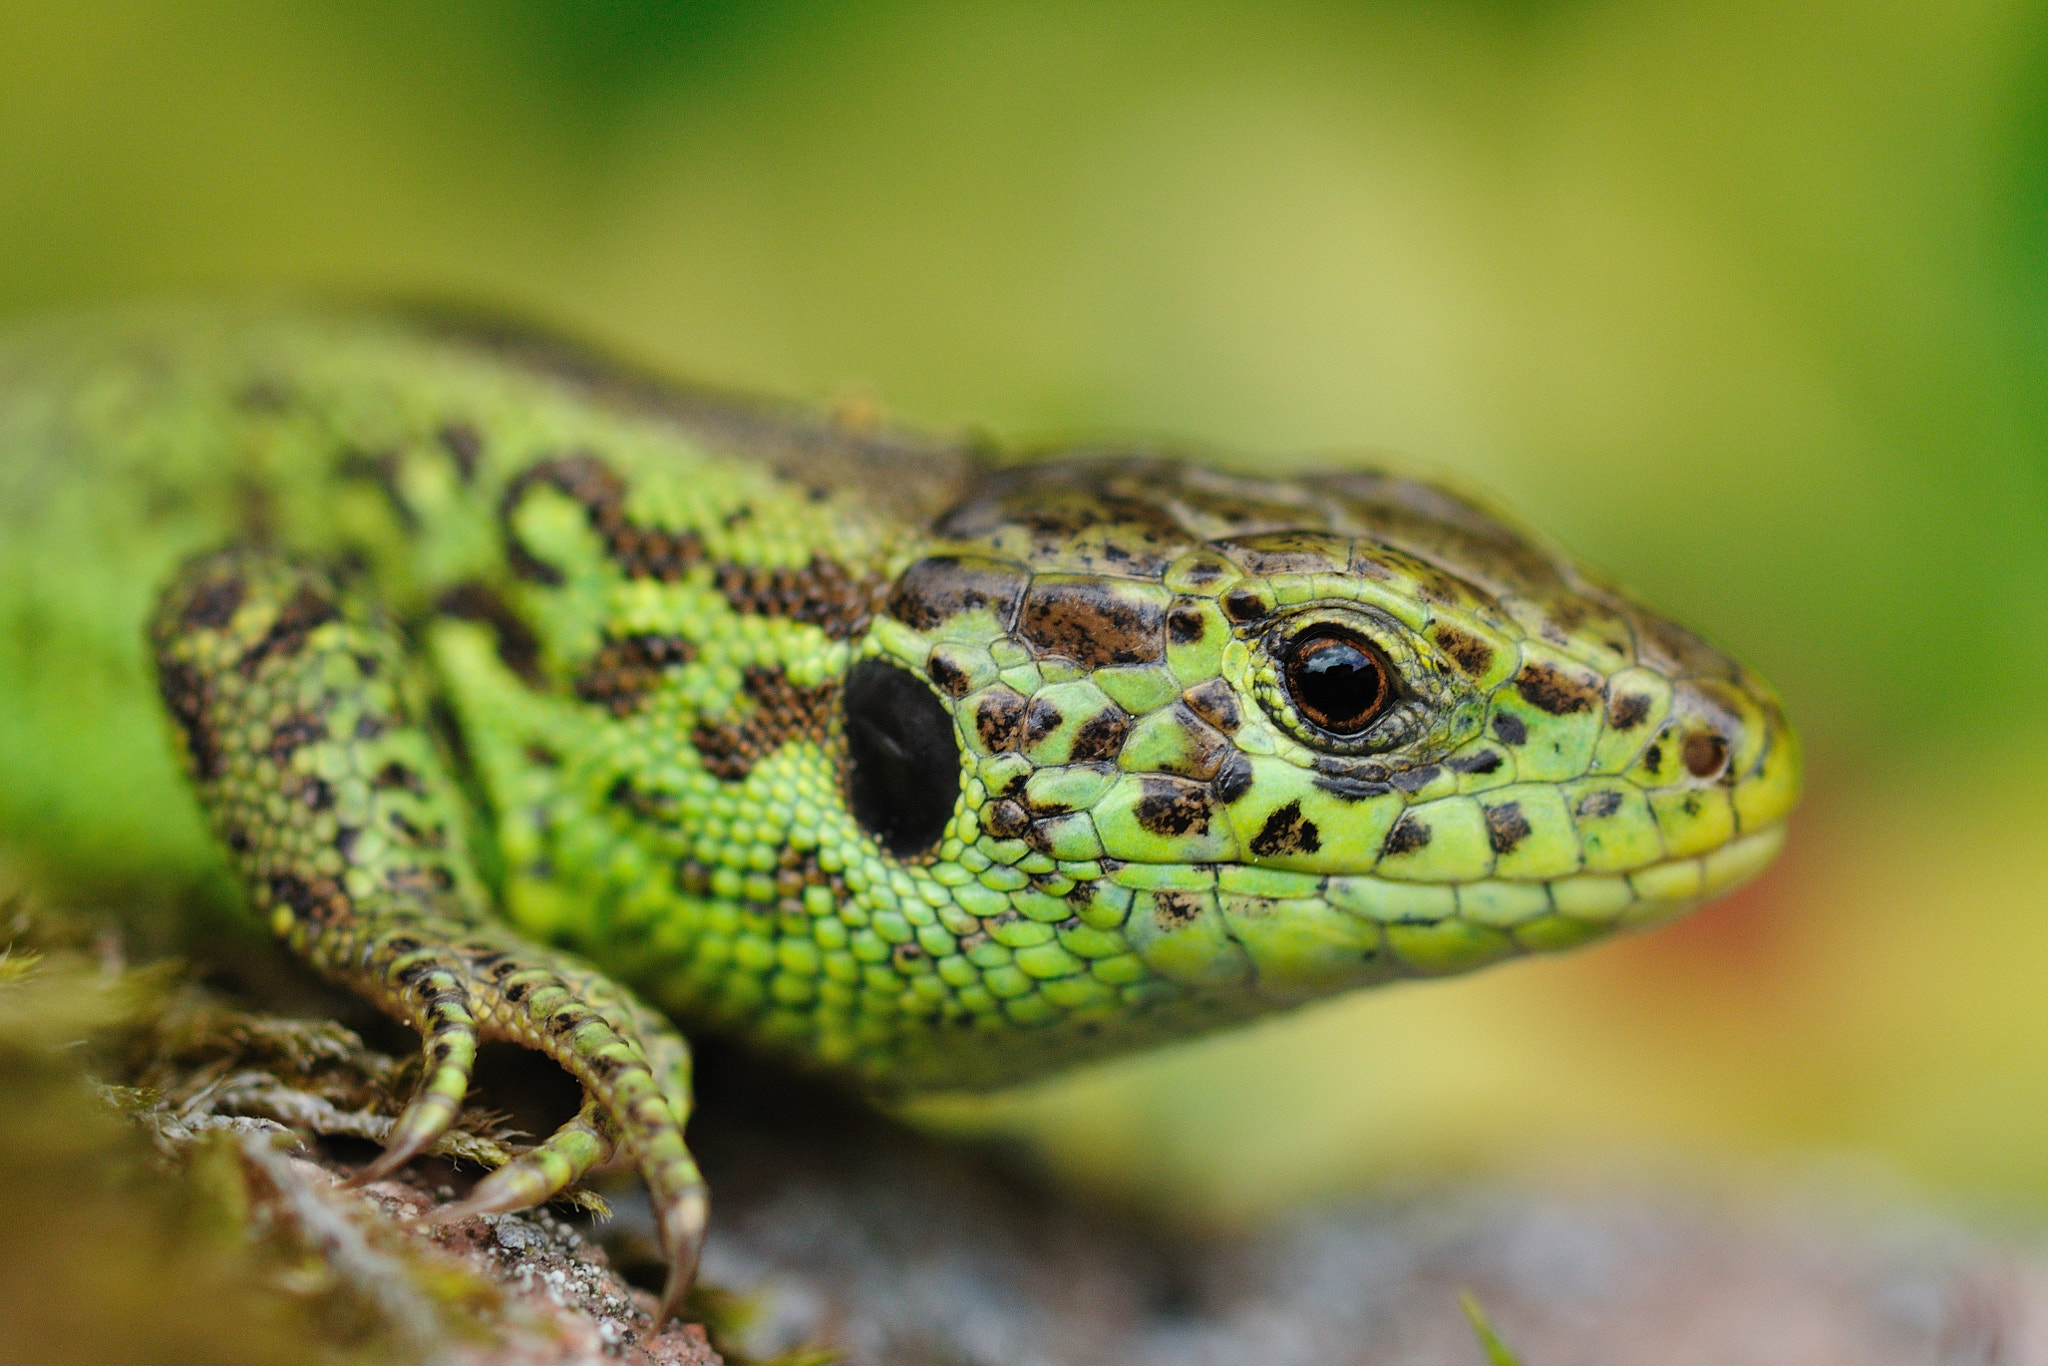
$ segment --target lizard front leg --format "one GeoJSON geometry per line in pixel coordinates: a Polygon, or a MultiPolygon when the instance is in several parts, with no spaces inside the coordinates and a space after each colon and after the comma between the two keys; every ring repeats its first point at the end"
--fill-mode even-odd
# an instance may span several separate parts
{"type": "Polygon", "coordinates": [[[426,1075],[379,1157],[356,1180],[377,1180],[432,1144],[448,1127],[468,1090],[478,1043],[504,1039],[544,1053],[577,1078],[587,1096],[583,1110],[539,1147],[493,1174],[452,1214],[514,1209],[544,1201],[619,1148],[639,1167],[651,1193],[671,1270],[658,1318],[672,1316],[692,1279],[707,1217],[704,1185],[683,1139],[690,1101],[687,1045],[660,1017],[586,963],[525,941],[487,911],[488,897],[464,850],[460,797],[420,719],[402,639],[371,603],[323,570],[265,551],[234,549],[188,561],[165,592],[150,626],[160,684],[205,809],[231,852],[250,898],[297,954],[421,1033],[426,1075]]]}

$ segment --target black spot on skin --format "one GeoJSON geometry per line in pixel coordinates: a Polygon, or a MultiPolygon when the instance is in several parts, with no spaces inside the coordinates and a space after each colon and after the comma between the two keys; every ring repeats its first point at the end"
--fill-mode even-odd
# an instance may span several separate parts
{"type": "Polygon", "coordinates": [[[1652,771],[1661,770],[1663,755],[1660,744],[1651,744],[1645,751],[1643,757],[1644,767],[1652,771]]]}
{"type": "Polygon", "coordinates": [[[1022,735],[1023,748],[1028,749],[1043,742],[1062,724],[1064,717],[1057,707],[1042,697],[1034,697],[1029,704],[1024,715],[1022,735]]]}
{"type": "Polygon", "coordinates": [[[919,631],[931,631],[953,616],[990,609],[1002,630],[1011,630],[1030,577],[1027,570],[1008,561],[958,556],[934,556],[917,561],[904,571],[890,592],[885,609],[890,616],[919,631]]]}
{"type": "Polygon", "coordinates": [[[245,830],[237,826],[228,828],[223,839],[230,849],[237,854],[246,853],[252,846],[252,842],[245,830]]]}
{"type": "Polygon", "coordinates": [[[1121,708],[1111,705],[1098,712],[1082,724],[1074,734],[1070,762],[1112,762],[1119,753],[1131,727],[1131,718],[1121,708]]]}
{"type": "Polygon", "coordinates": [[[1367,778],[1352,773],[1318,773],[1314,781],[1318,788],[1348,802],[1367,800],[1386,795],[1393,790],[1392,785],[1383,779],[1367,778]]]}
{"type": "Polygon", "coordinates": [[[361,834],[360,827],[340,827],[332,842],[332,846],[345,862],[351,862],[353,850],[361,834]]]}
{"type": "Polygon", "coordinates": [[[898,858],[920,855],[939,843],[959,797],[960,753],[952,717],[937,696],[913,674],[881,659],[862,660],[848,673],[843,694],[849,806],[857,821],[898,858]]]}
{"type": "Polygon", "coordinates": [[[693,531],[678,531],[632,524],[625,516],[626,483],[608,464],[590,452],[580,452],[540,461],[517,474],[508,483],[498,509],[508,566],[516,576],[551,587],[564,583],[561,569],[534,556],[519,539],[512,525],[517,509],[531,490],[550,486],[584,507],[587,521],[604,541],[609,555],[628,577],[674,582],[704,558],[701,538],[693,531]]]}
{"type": "Polygon", "coordinates": [[[1688,772],[1698,779],[1707,780],[1717,776],[1728,762],[1729,745],[1721,735],[1710,732],[1693,732],[1685,735],[1681,748],[1681,761],[1688,772]]]}
{"type": "Polygon", "coordinates": [[[1254,770],[1249,757],[1233,748],[1225,758],[1221,767],[1211,782],[1211,787],[1218,800],[1226,804],[1238,801],[1251,789],[1254,779],[1254,770]]]}
{"type": "Polygon", "coordinates": [[[329,784],[317,777],[308,780],[301,790],[301,800],[308,809],[316,812],[328,809],[333,805],[333,793],[329,784]]]}
{"type": "Polygon", "coordinates": [[[1600,698],[1600,689],[1587,681],[1566,674],[1551,665],[1539,663],[1525,666],[1513,681],[1517,690],[1533,707],[1553,715],[1575,714],[1589,710],[1600,698]]]}
{"type": "Polygon", "coordinates": [[[1484,775],[1496,772],[1502,766],[1502,757],[1497,751],[1483,750],[1472,754],[1453,758],[1447,761],[1447,766],[1460,773],[1484,775]]]}
{"type": "Polygon", "coordinates": [[[1436,643],[1467,676],[1476,678],[1484,675],[1492,667],[1494,656],[1492,647],[1468,633],[1446,625],[1438,625],[1432,633],[1436,643]]]}
{"type": "Polygon", "coordinates": [[[545,687],[545,681],[540,668],[540,646],[534,631],[491,586],[472,580],[456,584],[443,591],[435,602],[435,611],[446,616],[487,625],[494,633],[496,657],[523,683],[532,688],[545,687]]]}
{"type": "Polygon", "coordinates": [[[1526,743],[1528,736],[1525,722],[1518,716],[1511,712],[1502,711],[1496,714],[1494,721],[1494,732],[1501,742],[1511,747],[1517,747],[1526,743]]]}
{"type": "Polygon", "coordinates": [[[993,753],[1017,749],[1026,707],[1026,698],[1007,687],[997,686],[984,694],[977,705],[975,718],[977,730],[984,746],[993,753]]]}
{"type": "Polygon", "coordinates": [[[268,752],[273,761],[282,764],[289,760],[291,754],[299,748],[326,738],[327,728],[321,717],[296,715],[279,722],[273,729],[268,752]]]}
{"type": "Polygon", "coordinates": [[[1198,920],[1204,908],[1204,899],[1191,893],[1168,891],[1153,893],[1156,920],[1161,928],[1169,931],[1183,927],[1198,920]]]}
{"type": "Polygon", "coordinates": [[[1246,588],[1235,588],[1225,594],[1221,604],[1225,613],[1234,621],[1242,623],[1256,620],[1264,615],[1267,609],[1264,599],[1254,590],[1246,588]]]}
{"type": "Polygon", "coordinates": [[[1394,773],[1390,778],[1391,784],[1401,791],[1412,794],[1433,783],[1442,771],[1435,765],[1425,765],[1419,767],[1394,773]]]}
{"type": "Polygon", "coordinates": [[[1213,678],[1185,691],[1182,700],[1194,714],[1226,735],[1236,733],[1242,722],[1237,693],[1225,679],[1213,678]]]}
{"type": "Polygon", "coordinates": [[[1634,729],[1646,720],[1651,706],[1651,698],[1642,694],[1622,694],[1612,698],[1608,711],[1608,722],[1611,729],[1622,732],[1634,729]]]}
{"type": "Polygon", "coordinates": [[[1134,807],[1134,815],[1141,827],[1154,834],[1166,837],[1207,834],[1212,813],[1210,794],[1200,787],[1167,779],[1146,777],[1142,782],[1141,794],[1134,807]]]}
{"type": "Polygon", "coordinates": [[[714,567],[713,581],[736,613],[783,618],[816,626],[832,639],[848,639],[867,630],[882,585],[878,579],[856,576],[839,562],[814,555],[805,565],[793,568],[721,563],[714,567]]]}
{"type": "Polygon", "coordinates": [[[1044,578],[1034,581],[1023,597],[1017,629],[1019,637],[1039,653],[1067,657],[1087,668],[1154,662],[1164,656],[1164,608],[1150,597],[1120,591],[1116,583],[1104,580],[1044,578]]]}
{"type": "Polygon", "coordinates": [[[1491,847],[1498,856],[1508,854],[1533,831],[1518,802],[1507,802],[1496,806],[1484,807],[1484,813],[1491,847]]]}
{"type": "Polygon", "coordinates": [[[399,761],[393,760],[385,764],[372,778],[372,788],[384,790],[404,790],[416,796],[425,796],[427,789],[425,779],[420,773],[399,761]]]}
{"type": "Polygon", "coordinates": [[[303,585],[285,604],[265,635],[238,660],[237,668],[244,678],[253,677],[264,661],[274,655],[289,659],[303,648],[310,633],[319,626],[339,619],[339,611],[334,603],[309,585],[303,585]]]}
{"type": "Polygon", "coordinates": [[[1169,641],[1176,645],[1191,645],[1201,641],[1206,630],[1207,616],[1194,605],[1183,603],[1178,603],[1169,609],[1166,620],[1169,641]]]}
{"type": "Polygon", "coordinates": [[[187,630],[225,628],[245,599],[246,585],[238,576],[209,581],[200,587],[186,606],[180,617],[181,626],[187,630]]]}
{"type": "Polygon", "coordinates": [[[1021,837],[1030,826],[1030,817],[1023,803],[1011,798],[1004,798],[991,803],[985,808],[982,818],[983,827],[990,834],[1000,839],[1009,839],[1021,837]]]}
{"type": "Polygon", "coordinates": [[[473,482],[482,451],[482,437],[475,427],[463,422],[452,422],[442,426],[437,433],[437,439],[453,460],[460,480],[465,484],[473,482]]]}
{"type": "Polygon", "coordinates": [[[934,652],[927,662],[927,673],[933,683],[950,696],[958,698],[970,690],[971,680],[963,668],[951,657],[941,652],[934,652]]]}
{"type": "Polygon", "coordinates": [[[1411,814],[1404,814],[1388,833],[1383,847],[1385,856],[1394,856],[1410,853],[1426,847],[1432,838],[1432,831],[1429,825],[1411,814]]]}
{"type": "Polygon", "coordinates": [[[1611,817],[1621,808],[1624,799],[1621,791],[1601,790],[1585,794],[1578,803],[1575,809],[1577,815],[1582,818],[1599,819],[1611,817]]]}
{"type": "Polygon", "coordinates": [[[176,660],[162,660],[159,665],[159,689],[168,710],[185,737],[196,777],[204,782],[218,778],[222,772],[221,755],[207,715],[211,698],[211,686],[196,668],[176,660]]]}
{"type": "Polygon", "coordinates": [[[1262,856],[1319,852],[1321,845],[1319,830],[1313,822],[1303,817],[1299,800],[1287,803],[1271,813],[1249,846],[1252,853],[1262,856]]]}
{"type": "Polygon", "coordinates": [[[574,680],[577,696],[584,701],[605,707],[616,716],[624,717],[635,711],[662,682],[665,671],[691,662],[697,657],[694,643],[676,634],[637,633],[620,636],[606,635],[598,652],[574,680]]]}

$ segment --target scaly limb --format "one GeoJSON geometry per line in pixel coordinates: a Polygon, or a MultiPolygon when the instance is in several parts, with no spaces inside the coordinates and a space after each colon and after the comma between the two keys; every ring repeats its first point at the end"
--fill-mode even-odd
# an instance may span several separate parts
{"type": "Polygon", "coordinates": [[[618,1149],[636,1164],[649,1188],[671,1268],[658,1318],[674,1315],[693,1277],[707,1213],[705,1188],[682,1137],[690,1103],[688,1046],[659,1015],[579,959],[525,942],[486,912],[488,899],[463,847],[460,797],[419,717],[402,640],[367,602],[324,571],[266,551],[237,549],[189,561],[167,590],[150,628],[163,696],[177,725],[202,802],[235,859],[252,900],[296,953],[420,1032],[427,1071],[382,1154],[355,1179],[372,1181],[398,1168],[446,1131],[469,1088],[479,1042],[504,1039],[543,1053],[578,1079],[587,1100],[581,1112],[536,1149],[485,1180],[460,1210],[506,1210],[544,1201],[618,1149]]]}

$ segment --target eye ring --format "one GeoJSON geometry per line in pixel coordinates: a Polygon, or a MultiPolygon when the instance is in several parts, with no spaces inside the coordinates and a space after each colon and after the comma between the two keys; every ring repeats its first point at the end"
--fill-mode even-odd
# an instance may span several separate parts
{"type": "Polygon", "coordinates": [[[1302,632],[1287,644],[1281,675],[1289,698],[1304,719],[1330,735],[1355,736],[1366,730],[1384,714],[1393,699],[1393,672],[1381,654],[1363,635],[1333,624],[1318,624],[1302,632]]]}

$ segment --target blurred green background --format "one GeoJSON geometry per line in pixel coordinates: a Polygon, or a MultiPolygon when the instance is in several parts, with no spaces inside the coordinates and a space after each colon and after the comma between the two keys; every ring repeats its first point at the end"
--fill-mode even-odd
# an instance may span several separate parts
{"type": "Polygon", "coordinates": [[[1492,1172],[1549,1184],[1644,1174],[1710,1184],[1849,1172],[1857,1183],[1999,1219],[2048,1224],[2048,62],[2048,10],[1992,0],[1832,3],[1474,0],[1301,3],[714,4],[675,0],[389,0],[290,5],[241,0],[77,0],[0,10],[0,309],[11,314],[124,295],[258,288],[427,292],[511,304],[692,376],[806,397],[870,390],[909,421],[1039,439],[1082,430],[1165,432],[1259,453],[1390,449],[1479,483],[1778,682],[1810,739],[1812,785],[1787,859],[1758,886],[1668,931],[1574,956],[1344,1000],[1269,1025],[1056,1081],[970,1117],[1028,1135],[1076,1177],[1218,1218],[1368,1185],[1492,1172]]]}

